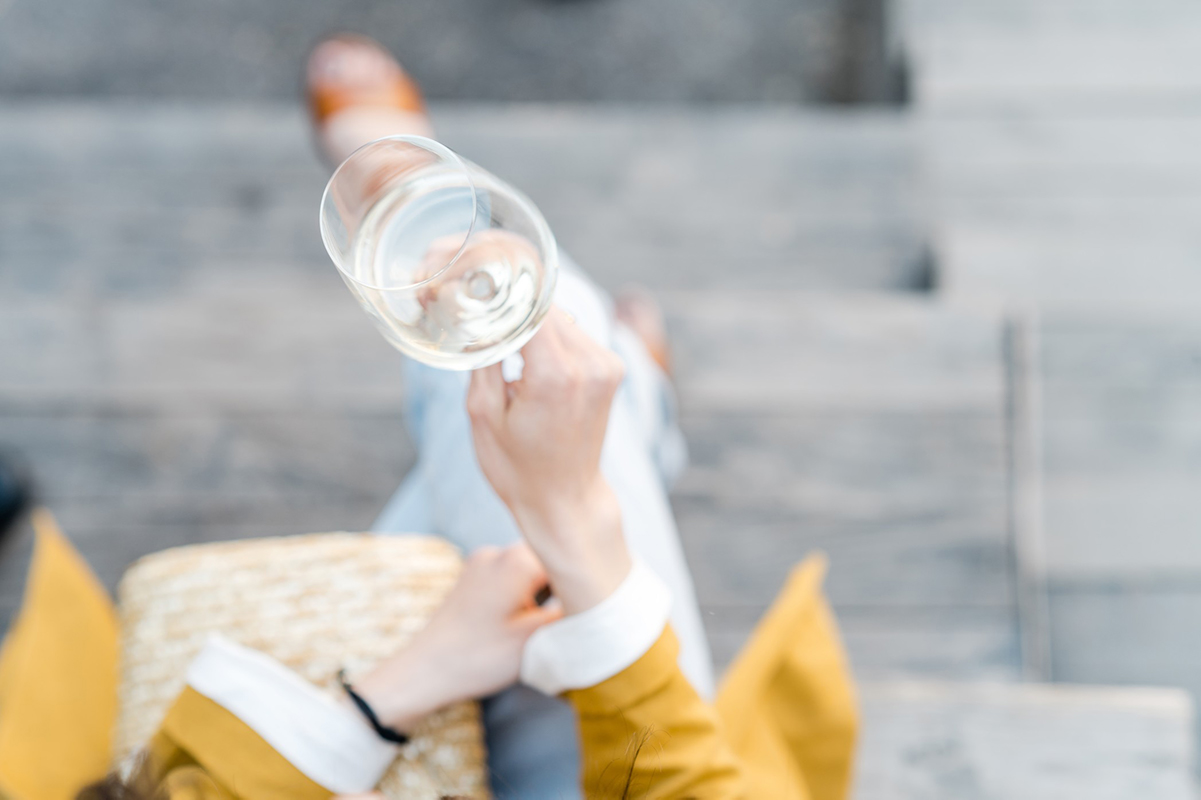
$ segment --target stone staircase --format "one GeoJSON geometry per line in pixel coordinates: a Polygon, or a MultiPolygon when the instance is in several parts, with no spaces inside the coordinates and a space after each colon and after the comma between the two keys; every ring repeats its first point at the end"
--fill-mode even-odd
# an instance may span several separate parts
{"type": "Polygon", "coordinates": [[[1026,684],[998,685],[892,683],[863,687],[864,721],[855,796],[861,800],[898,800],[1019,798],[1027,800],[1162,798],[1193,798],[1190,700],[1178,689],[1122,689],[1026,684]]]}
{"type": "Polygon", "coordinates": [[[904,674],[1013,680],[1021,675],[1008,514],[1005,326],[999,317],[948,310],[928,298],[885,295],[705,292],[667,294],[680,350],[678,358],[685,427],[693,449],[693,466],[677,490],[676,509],[719,661],[731,655],[780,587],[789,568],[811,550],[825,550],[832,562],[828,586],[862,677],[904,674]]]}
{"type": "Polygon", "coordinates": [[[1000,109],[1036,111],[1053,115],[1084,113],[1114,114],[1134,110],[1169,112],[1196,105],[1201,98],[1201,56],[1196,39],[1201,23],[1201,9],[1191,0],[959,0],[892,0],[894,34],[912,70],[912,97],[918,108],[940,111],[978,111],[992,114],[1000,109]]]}
{"type": "MultiPolygon", "coordinates": [[[[524,188],[546,212],[563,246],[607,287],[639,280],[663,295],[676,344],[680,395],[694,463],[675,493],[677,515],[717,659],[727,663],[796,560],[815,548],[831,555],[830,590],[863,691],[865,722],[859,798],[1190,798],[1191,705],[1179,691],[1029,686],[1021,678],[1043,676],[1047,640],[1061,669],[1060,618],[1073,609],[1048,592],[1039,555],[1037,426],[1059,397],[1088,399],[1096,356],[1128,346],[1125,337],[1073,350],[1072,330],[973,292],[929,294],[923,141],[926,119],[900,111],[724,110],[440,105],[434,115],[445,142],[524,188]],[[1048,372],[1047,342],[1073,370],[1048,372]]],[[[328,263],[316,235],[315,208],[323,180],[295,108],[60,104],[8,106],[0,113],[0,441],[30,457],[52,507],[108,585],[140,554],[182,543],[366,526],[414,460],[402,422],[398,358],[372,330],[328,263]]],[[[1189,345],[1158,339],[1161,361],[1103,358],[1113,384],[1135,375],[1180,377],[1177,406],[1187,413],[1189,345]]],[[[0,609],[8,617],[18,601],[28,539],[0,562],[0,609]]]]}
{"type": "Polygon", "coordinates": [[[1042,508],[1037,524],[1041,550],[1027,569],[1045,596],[1043,676],[1063,681],[1174,685],[1201,692],[1201,538],[1201,443],[1197,392],[1201,382],[1201,225],[1201,166],[1196,145],[1201,129],[1201,6],[1186,0],[1005,0],[903,0],[897,5],[901,40],[913,67],[914,106],[935,213],[934,246],[941,283],[949,299],[990,297],[1023,309],[1033,323],[1031,391],[1038,399],[1042,508]]]}

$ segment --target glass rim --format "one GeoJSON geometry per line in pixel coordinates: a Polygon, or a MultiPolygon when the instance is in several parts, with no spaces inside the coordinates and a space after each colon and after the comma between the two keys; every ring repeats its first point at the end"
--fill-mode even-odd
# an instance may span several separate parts
{"type": "Polygon", "coordinates": [[[417,135],[397,134],[378,138],[364,144],[355,150],[335,168],[324,188],[319,207],[319,226],[323,245],[338,271],[346,279],[362,287],[381,292],[408,291],[419,288],[437,279],[453,266],[466,251],[469,241],[474,234],[479,207],[479,192],[466,161],[452,150],[434,139],[417,135]],[[468,226],[462,242],[455,254],[445,265],[424,279],[403,285],[381,286],[372,284],[355,277],[343,266],[342,259],[336,254],[337,248],[331,242],[332,235],[328,229],[326,207],[333,185],[345,168],[359,155],[368,149],[386,142],[401,142],[419,147],[456,164],[466,179],[471,192],[472,210],[468,226]]]}

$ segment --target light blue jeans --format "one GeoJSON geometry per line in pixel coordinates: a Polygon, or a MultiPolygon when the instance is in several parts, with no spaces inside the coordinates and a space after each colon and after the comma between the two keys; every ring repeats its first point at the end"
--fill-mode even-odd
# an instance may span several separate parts
{"type": "MultiPolygon", "coordinates": [[[[635,335],[612,319],[612,302],[565,257],[556,289],[556,303],[573,315],[578,325],[624,358],[628,374],[614,402],[602,458],[602,471],[614,489],[622,508],[624,532],[632,552],[657,572],[673,592],[672,624],[681,642],[680,667],[703,696],[713,695],[712,665],[695,597],[666,492],[686,463],[686,450],[676,422],[674,398],[667,380],[635,335]]],[[[373,526],[377,532],[431,532],[443,536],[467,552],[482,545],[504,545],[520,539],[514,519],[484,478],[476,460],[464,401],[470,374],[437,370],[406,359],[407,420],[420,455],[415,466],[373,526]]],[[[483,710],[493,791],[499,800],[566,800],[579,797],[579,752],[574,711],[564,702],[519,685],[484,701],[483,710]]]]}

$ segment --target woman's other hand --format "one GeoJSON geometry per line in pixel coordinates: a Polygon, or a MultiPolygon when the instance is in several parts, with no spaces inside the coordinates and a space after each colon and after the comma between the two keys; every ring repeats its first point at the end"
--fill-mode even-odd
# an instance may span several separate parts
{"type": "Polygon", "coordinates": [[[620,511],[614,494],[600,473],[600,458],[613,398],[624,376],[624,365],[614,353],[596,343],[560,310],[553,307],[541,329],[522,351],[525,363],[522,379],[506,385],[499,364],[474,372],[467,400],[477,457],[483,472],[505,503],[550,575],[551,583],[567,614],[584,611],[609,596],[629,573],[630,559],[621,531],[620,511]]]}
{"type": "Polygon", "coordinates": [[[504,548],[483,547],[468,556],[458,581],[430,622],[401,651],[355,683],[355,687],[387,725],[402,731],[411,731],[421,718],[449,704],[490,695],[517,681],[525,641],[539,627],[563,615],[557,607],[538,607],[534,597],[548,583],[546,574],[528,545],[521,543],[504,548]]]}

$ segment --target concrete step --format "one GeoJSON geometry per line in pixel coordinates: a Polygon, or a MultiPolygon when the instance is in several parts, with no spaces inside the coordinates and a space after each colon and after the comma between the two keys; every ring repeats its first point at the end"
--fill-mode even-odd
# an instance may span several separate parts
{"type": "Polygon", "coordinates": [[[1143,227],[1126,218],[1108,229],[1091,223],[1055,227],[1050,216],[1022,222],[993,219],[977,224],[956,223],[940,226],[934,240],[939,262],[939,287],[947,298],[1007,297],[1059,311],[1122,312],[1133,309],[1195,312],[1201,308],[1201,263],[1196,255],[1201,244],[1201,230],[1190,227],[1172,227],[1169,231],[1158,221],[1143,227]]]}
{"type": "Polygon", "coordinates": [[[1057,800],[1082,797],[1091,800],[1190,800],[1195,797],[1191,769],[1193,747],[1192,702],[1185,693],[1170,689],[1089,687],[1061,685],[968,685],[911,683],[866,684],[861,691],[864,722],[854,795],[859,800],[1057,800]]]}
{"type": "Polygon", "coordinates": [[[1201,638],[1201,581],[1179,569],[1158,574],[1123,575],[1121,571],[1108,576],[1060,577],[1050,580],[1048,605],[1052,645],[1051,659],[1056,680],[1127,685],[1156,685],[1182,687],[1194,698],[1201,697],[1201,649],[1195,645],[1201,638]]]}
{"type": "Polygon", "coordinates": [[[608,0],[602,3],[523,2],[500,5],[482,0],[444,0],[430,4],[401,4],[371,0],[333,5],[319,0],[267,0],[162,6],[139,0],[62,0],[51,10],[36,3],[0,4],[0,96],[36,95],[274,100],[292,100],[298,93],[305,56],[317,38],[342,30],[371,34],[390,46],[431,97],[503,101],[797,102],[824,98],[843,88],[854,65],[865,22],[854,4],[828,0],[746,0],[735,10],[715,2],[698,9],[691,0],[663,0],[652,7],[637,0],[608,0]]]}
{"type": "MultiPolygon", "coordinates": [[[[1111,311],[1043,314],[1039,350],[1044,439],[1045,509],[1048,570],[1052,581],[1089,582],[1096,588],[1120,594],[1128,584],[1133,593],[1161,581],[1178,589],[1201,579],[1201,550],[1196,537],[1201,506],[1196,488],[1201,469],[1201,331],[1195,313],[1158,311],[1118,315],[1111,311]]],[[[1172,637],[1171,646],[1187,661],[1201,656],[1188,637],[1172,637]]]]}
{"type": "MultiPolygon", "coordinates": [[[[856,666],[865,675],[915,674],[1012,679],[1020,673],[1009,540],[1004,321],[911,298],[728,291],[665,293],[676,349],[684,428],[693,449],[693,465],[674,495],[678,519],[719,661],[730,659],[776,592],[790,565],[815,549],[825,550],[834,562],[828,588],[840,612],[856,666]]],[[[91,305],[91,317],[99,322],[92,369],[72,372],[54,338],[57,321],[76,319],[68,308],[2,318],[18,334],[2,352],[19,355],[0,390],[0,440],[30,455],[55,509],[109,584],[132,558],[161,547],[195,541],[366,525],[414,460],[400,417],[403,395],[396,355],[385,346],[341,288],[280,275],[260,292],[228,279],[184,285],[168,295],[130,296],[91,305]],[[30,348],[45,338],[50,345],[29,359],[30,348]]],[[[19,558],[5,564],[5,601],[11,610],[18,586],[19,558]]]]}
{"type": "MultiPolygon", "coordinates": [[[[860,673],[1014,678],[1020,672],[1008,524],[1005,322],[1001,316],[943,309],[919,295],[881,296],[878,291],[913,285],[920,238],[910,134],[904,118],[893,113],[436,106],[434,116],[448,143],[527,190],[547,213],[564,246],[609,287],[637,279],[663,294],[676,342],[680,394],[695,464],[675,495],[680,524],[720,660],[728,659],[770,600],[792,562],[821,547],[834,558],[830,584],[860,673]]],[[[30,453],[56,511],[110,584],[129,560],[150,550],[191,541],[365,526],[413,462],[414,453],[403,429],[399,359],[372,329],[319,247],[314,216],[322,181],[298,111],[284,108],[57,105],[6,108],[0,127],[0,236],[0,438],[30,453]]],[[[19,558],[2,567],[6,608],[15,604],[19,558]]]]}
{"type": "Polygon", "coordinates": [[[1111,31],[1121,26],[1134,35],[1146,30],[1156,30],[1180,20],[1201,21],[1201,12],[1193,0],[899,0],[896,7],[899,17],[913,34],[919,35],[925,30],[960,28],[989,28],[1005,31],[1025,28],[1060,29],[1069,27],[1084,31],[1101,30],[1111,31]]]}
{"type": "MultiPolygon", "coordinates": [[[[684,428],[693,448],[693,466],[674,495],[679,524],[720,663],[730,658],[775,594],[790,565],[816,548],[828,552],[834,564],[828,587],[843,623],[857,669],[864,675],[916,674],[1013,679],[1020,673],[1008,517],[1005,327],[1001,317],[948,310],[923,299],[713,290],[664,294],[676,348],[684,428]]],[[[278,274],[274,291],[246,291],[248,285],[226,278],[146,296],[134,294],[91,304],[96,335],[87,343],[100,352],[91,369],[72,374],[57,357],[56,322],[76,315],[42,305],[40,321],[6,314],[5,325],[19,329],[11,354],[23,354],[0,393],[0,440],[29,454],[63,523],[111,585],[129,560],[149,551],[187,542],[366,525],[411,464],[414,454],[402,425],[398,357],[385,346],[341,288],[278,274]],[[282,308],[304,309],[305,326],[270,309],[283,298],[282,308]],[[51,342],[36,359],[26,355],[42,338],[51,342]]],[[[9,610],[17,600],[19,558],[4,564],[4,601],[9,610]]]]}
{"type": "Polygon", "coordinates": [[[1173,108],[1182,105],[1201,106],[1201,13],[1196,4],[1180,0],[1101,0],[1053,0],[1049,2],[979,0],[961,3],[944,0],[900,0],[898,16],[904,47],[912,68],[914,98],[925,108],[952,111],[1006,107],[1060,111],[1121,105],[1127,108],[1173,108]]]}
{"type": "Polygon", "coordinates": [[[1136,114],[1116,105],[1110,112],[1068,113],[1020,113],[1000,108],[991,113],[926,114],[920,128],[932,194],[933,240],[941,288],[954,295],[999,295],[1037,304],[1046,309],[1154,308],[1197,309],[1201,303],[1201,271],[1197,267],[1197,212],[1201,205],[1201,164],[1193,143],[1201,132],[1201,113],[1136,114]]]}
{"type": "MultiPolygon", "coordinates": [[[[434,119],[445,142],[524,189],[545,212],[563,247],[608,286],[639,280],[656,289],[725,286],[865,290],[913,288],[924,281],[916,162],[905,116],[892,112],[817,112],[771,108],[732,110],[443,105],[434,107],[434,119]]],[[[0,118],[1,252],[8,254],[5,280],[55,286],[51,274],[69,259],[86,259],[95,280],[154,287],[191,268],[211,270],[230,260],[282,260],[298,271],[329,271],[313,219],[324,176],[312,153],[306,123],[297,109],[284,106],[183,108],[75,104],[8,108],[0,118]]]]}
{"type": "Polygon", "coordinates": [[[922,146],[932,193],[933,242],[941,292],[950,299],[998,298],[1029,311],[1027,364],[1020,392],[1030,409],[1029,467],[1040,479],[1028,518],[1037,537],[1018,573],[1045,587],[1045,612],[1041,614],[1047,677],[1065,681],[1173,685],[1200,692],[1197,618],[1201,607],[1201,560],[1195,542],[1201,508],[1198,501],[1197,327],[1201,290],[1197,212],[1201,207],[1201,166],[1195,145],[1201,122],[1201,6],[1182,0],[1016,0],[1012,2],[907,0],[905,22],[915,63],[922,146]]]}
{"type": "Polygon", "coordinates": [[[1200,693],[1196,619],[1201,607],[1201,556],[1195,542],[1201,512],[1196,487],[1201,468],[1198,444],[1198,311],[1201,307],[1201,267],[1195,221],[1201,195],[1201,171],[1188,136],[1201,117],[1187,114],[1126,114],[1117,106],[1108,113],[1046,114],[1009,112],[928,115],[925,125],[936,224],[934,240],[941,293],[951,299],[998,297],[1034,309],[1039,320],[1031,374],[1038,403],[1037,446],[1042,502],[1037,512],[1042,557],[1034,576],[1047,586],[1048,677],[1068,681],[1174,685],[1200,693]]]}
{"type": "Polygon", "coordinates": [[[932,301],[885,296],[736,292],[674,292],[665,296],[676,341],[678,384],[694,464],[674,493],[680,527],[719,662],[733,655],[782,583],[789,567],[813,549],[826,550],[833,562],[827,588],[839,612],[857,670],[863,675],[917,674],[1012,679],[1020,674],[1009,516],[1006,326],[1001,315],[948,309],[932,301]]]}
{"type": "Polygon", "coordinates": [[[1010,110],[1000,107],[978,113],[946,114],[920,112],[917,124],[923,167],[939,195],[945,191],[955,196],[1045,196],[1056,198],[1179,196],[1191,190],[1194,197],[1201,182],[1201,156],[1192,144],[1201,133],[1201,114],[1184,108],[1162,113],[1137,113],[1116,104],[1110,108],[1086,113],[1045,113],[1010,110]]]}

